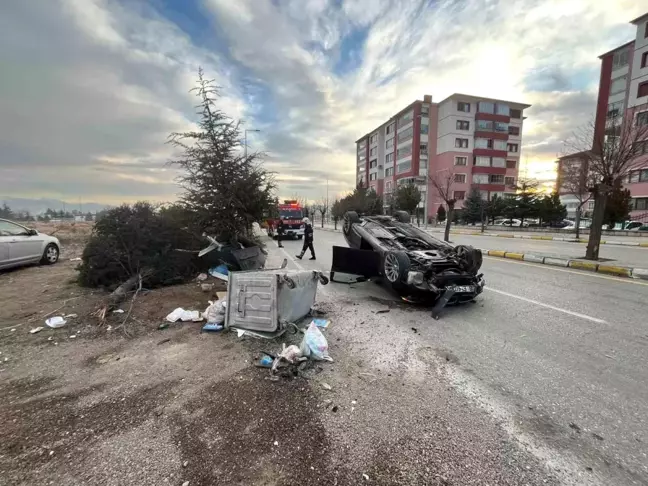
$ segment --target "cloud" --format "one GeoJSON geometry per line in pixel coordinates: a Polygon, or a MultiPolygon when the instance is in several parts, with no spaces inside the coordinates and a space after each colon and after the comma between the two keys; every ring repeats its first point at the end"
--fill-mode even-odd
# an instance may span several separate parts
{"type": "Polygon", "coordinates": [[[348,190],[354,182],[354,141],[423,94],[431,94],[437,102],[455,91],[533,104],[526,114],[522,156],[541,173],[562,150],[562,140],[577,126],[588,122],[595,109],[600,54],[632,38],[635,28],[626,22],[642,13],[635,1],[621,0],[613,10],[602,0],[220,0],[130,2],[113,0],[50,0],[35,8],[27,2],[0,2],[0,196],[87,197],[106,202],[144,198],[162,200],[176,197],[175,172],[164,165],[172,153],[164,142],[170,132],[193,126],[195,101],[189,93],[199,64],[222,86],[221,109],[261,132],[248,134],[250,149],[267,153],[266,165],[277,173],[282,196],[301,195],[314,199],[348,190]]]}

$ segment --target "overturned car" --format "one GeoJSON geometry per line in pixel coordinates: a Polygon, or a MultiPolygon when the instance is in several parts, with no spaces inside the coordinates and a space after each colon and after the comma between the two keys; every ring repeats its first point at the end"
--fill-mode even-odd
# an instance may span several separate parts
{"type": "Polygon", "coordinates": [[[482,264],[482,251],[469,246],[459,245],[455,247],[428,234],[410,223],[409,214],[397,211],[393,216],[360,216],[351,210],[344,215],[343,233],[349,248],[334,247],[331,279],[335,280],[335,273],[353,274],[364,278],[383,277],[402,298],[415,302],[434,301],[433,317],[438,318],[440,310],[448,304],[472,301],[483,291],[485,282],[479,270],[482,264]]]}

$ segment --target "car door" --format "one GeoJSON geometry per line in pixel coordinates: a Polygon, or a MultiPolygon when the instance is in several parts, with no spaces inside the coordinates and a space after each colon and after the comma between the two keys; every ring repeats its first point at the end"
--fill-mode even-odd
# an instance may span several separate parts
{"type": "MultiPolygon", "coordinates": [[[[0,228],[0,268],[2,268],[9,265],[9,243],[10,237],[5,235],[0,228]]],[[[2,223],[0,221],[0,226],[2,223]]]]}
{"type": "Polygon", "coordinates": [[[0,221],[0,228],[3,235],[7,235],[9,250],[9,261],[10,265],[21,264],[40,260],[42,249],[42,245],[45,238],[41,235],[31,235],[29,229],[20,225],[6,221],[0,221]]]}

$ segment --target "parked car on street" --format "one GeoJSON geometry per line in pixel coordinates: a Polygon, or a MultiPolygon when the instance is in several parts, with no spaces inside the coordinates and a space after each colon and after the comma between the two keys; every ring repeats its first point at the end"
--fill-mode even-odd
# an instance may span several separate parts
{"type": "Polygon", "coordinates": [[[366,277],[383,277],[400,296],[409,301],[434,301],[433,317],[438,318],[440,310],[447,304],[471,301],[483,291],[484,283],[483,274],[478,273],[482,263],[482,252],[478,249],[463,245],[453,246],[434,237],[410,223],[410,216],[405,212],[396,212],[394,216],[360,216],[351,210],[344,215],[343,233],[349,248],[333,247],[332,281],[336,272],[366,277]]]}
{"type": "Polygon", "coordinates": [[[40,233],[36,230],[28,228],[20,224],[4,219],[0,219],[0,270],[34,263],[49,264],[53,264],[58,261],[60,253],[60,243],[58,239],[52,236],[40,233]]]}
{"type": "Polygon", "coordinates": [[[517,219],[505,219],[507,220],[503,220],[500,224],[501,226],[516,227],[529,227],[529,225],[528,221],[526,221],[522,222],[521,220],[517,219]]]}

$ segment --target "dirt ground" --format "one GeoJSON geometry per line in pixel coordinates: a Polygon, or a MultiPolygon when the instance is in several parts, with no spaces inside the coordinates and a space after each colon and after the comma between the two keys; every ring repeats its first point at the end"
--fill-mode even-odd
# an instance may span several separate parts
{"type": "Polygon", "coordinates": [[[0,484],[5,485],[256,485],[260,486],[303,485],[407,484],[444,485],[485,484],[554,484],[554,480],[532,456],[520,450],[484,412],[476,411],[465,400],[453,394],[442,375],[449,358],[420,342],[409,326],[398,326],[417,318],[414,312],[394,308],[387,314],[375,314],[382,305],[371,301],[366,306],[338,291],[322,292],[317,302],[334,323],[326,333],[335,363],[318,364],[308,376],[270,381],[268,371],[252,366],[261,349],[277,352],[282,342],[237,338],[235,333],[200,333],[201,323],[176,323],[158,330],[166,315],[177,306],[203,311],[210,297],[195,283],[140,293],[133,307],[131,320],[123,327],[124,314],[109,314],[103,324],[91,316],[106,294],[76,286],[74,260],[82,252],[83,236],[71,234],[58,265],[17,269],[0,275],[0,484]],[[49,329],[43,324],[46,316],[75,314],[62,329],[49,329]],[[46,328],[35,334],[28,332],[39,325],[46,328]]]}

